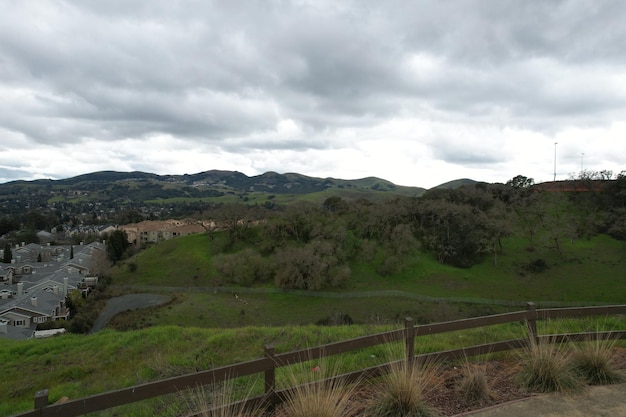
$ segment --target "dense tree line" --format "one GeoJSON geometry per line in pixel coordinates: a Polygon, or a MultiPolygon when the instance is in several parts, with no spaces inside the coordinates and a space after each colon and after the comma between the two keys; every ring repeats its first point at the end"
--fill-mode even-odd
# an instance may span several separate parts
{"type": "Polygon", "coordinates": [[[594,192],[546,192],[535,188],[532,178],[517,176],[505,184],[491,184],[479,183],[454,189],[433,189],[420,198],[398,198],[380,201],[350,200],[335,196],[330,197],[321,205],[301,203],[270,211],[242,205],[214,207],[206,212],[206,216],[218,219],[228,237],[217,250],[220,254],[216,259],[216,265],[222,276],[229,282],[241,285],[252,285],[273,280],[276,285],[284,288],[317,289],[342,286],[350,275],[350,264],[355,261],[373,264],[379,274],[386,275],[401,271],[412,254],[420,251],[430,253],[441,263],[464,268],[470,267],[488,258],[497,266],[498,256],[504,251],[505,237],[516,236],[525,240],[530,251],[540,248],[562,253],[565,241],[588,238],[603,232],[619,239],[626,239],[626,176],[621,174],[594,192]]]}

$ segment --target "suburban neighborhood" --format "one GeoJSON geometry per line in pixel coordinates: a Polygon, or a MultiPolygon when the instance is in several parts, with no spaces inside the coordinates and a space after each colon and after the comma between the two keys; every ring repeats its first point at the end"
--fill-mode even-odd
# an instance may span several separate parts
{"type": "MultiPolygon", "coordinates": [[[[66,295],[75,290],[79,290],[86,294],[97,284],[97,277],[93,274],[95,265],[102,256],[106,256],[105,242],[94,242],[80,245],[21,244],[13,247],[11,263],[0,265],[0,338],[23,339],[34,337],[38,324],[56,320],[68,320],[69,310],[66,304],[66,295]]],[[[41,333],[48,336],[54,332],[41,333]]]]}

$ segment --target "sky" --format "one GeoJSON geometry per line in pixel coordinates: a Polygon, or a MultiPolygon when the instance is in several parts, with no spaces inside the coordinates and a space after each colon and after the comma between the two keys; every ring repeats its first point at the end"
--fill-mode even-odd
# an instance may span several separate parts
{"type": "Polygon", "coordinates": [[[585,171],[612,170],[615,174],[626,168],[626,2],[619,0],[452,0],[310,0],[196,0],[127,0],[41,1],[0,0],[0,173],[0,181],[67,178],[86,173],[105,170],[150,172],[160,174],[190,174],[216,169],[238,171],[250,176],[270,171],[347,179],[375,176],[403,185],[429,188],[453,179],[466,178],[489,182],[504,182],[520,174],[539,182],[566,179],[585,171]]]}

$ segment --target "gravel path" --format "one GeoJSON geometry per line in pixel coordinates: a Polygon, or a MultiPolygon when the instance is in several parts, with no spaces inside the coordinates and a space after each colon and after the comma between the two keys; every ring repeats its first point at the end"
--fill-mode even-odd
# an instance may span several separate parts
{"type": "Polygon", "coordinates": [[[130,294],[110,299],[107,303],[106,307],[95,321],[90,333],[94,333],[103,329],[110,319],[117,314],[125,311],[155,306],[166,303],[170,300],[170,297],[160,294],[149,294],[130,294]]]}

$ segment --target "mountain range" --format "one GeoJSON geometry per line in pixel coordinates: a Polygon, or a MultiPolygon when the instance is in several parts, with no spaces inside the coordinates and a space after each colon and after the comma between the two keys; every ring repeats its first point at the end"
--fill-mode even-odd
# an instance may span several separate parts
{"type": "MultiPolygon", "coordinates": [[[[194,174],[174,175],[163,175],[141,172],[100,171],[58,180],[43,179],[31,181],[21,180],[0,184],[0,201],[23,198],[32,201],[33,197],[62,200],[122,200],[139,202],[174,199],[185,199],[216,198],[235,195],[240,197],[253,194],[280,195],[299,195],[317,193],[327,194],[331,192],[339,195],[368,196],[384,194],[396,195],[420,196],[427,191],[425,188],[396,185],[389,181],[374,177],[350,180],[311,177],[295,173],[280,174],[275,172],[268,172],[255,176],[249,176],[236,171],[210,170],[194,174]]],[[[476,181],[465,179],[441,184],[439,188],[453,188],[476,181]]]]}

